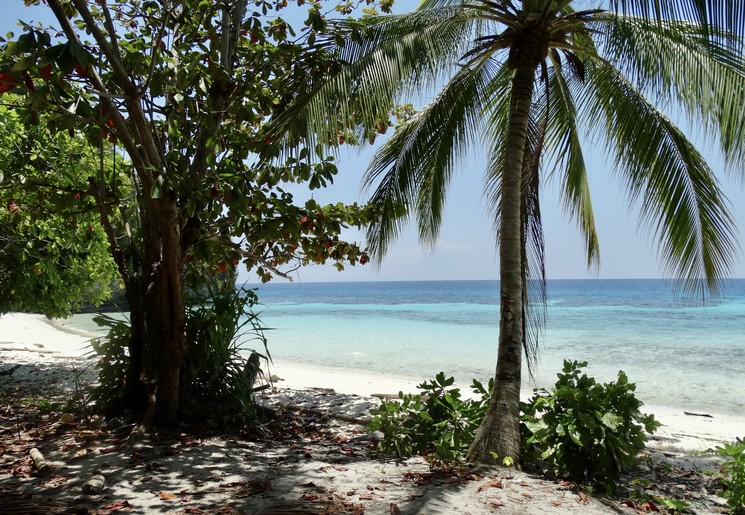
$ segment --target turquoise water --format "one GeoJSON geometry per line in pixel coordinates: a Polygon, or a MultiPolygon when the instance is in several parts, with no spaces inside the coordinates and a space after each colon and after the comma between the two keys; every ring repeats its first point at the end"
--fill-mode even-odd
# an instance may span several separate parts
{"type": "MultiPolygon", "coordinates": [[[[588,372],[605,381],[615,379],[618,370],[624,370],[637,385],[639,396],[648,404],[732,413],[745,413],[745,280],[730,281],[721,297],[703,306],[676,293],[668,282],[653,280],[550,280],[547,319],[535,381],[524,387],[552,385],[564,358],[589,362],[588,372]]],[[[498,331],[498,283],[494,281],[443,281],[439,282],[276,283],[258,286],[263,324],[273,329],[267,333],[271,355],[277,360],[388,373],[425,379],[442,370],[467,384],[471,378],[488,379],[494,372],[498,331]]]]}
{"type": "MultiPolygon", "coordinates": [[[[619,369],[626,372],[646,404],[712,412],[745,414],[745,280],[730,281],[721,297],[703,306],[676,294],[670,283],[654,280],[549,280],[548,315],[534,382],[523,385],[528,394],[533,386],[551,386],[564,358],[589,362],[588,373],[603,381],[614,380],[619,369]]],[[[407,376],[423,381],[441,370],[468,385],[473,377],[486,381],[495,371],[498,330],[498,282],[486,281],[322,283],[276,283],[258,286],[262,322],[272,329],[266,333],[271,356],[278,361],[336,367],[407,376]]],[[[89,323],[77,316],[73,324],[86,329],[89,323]]]]}

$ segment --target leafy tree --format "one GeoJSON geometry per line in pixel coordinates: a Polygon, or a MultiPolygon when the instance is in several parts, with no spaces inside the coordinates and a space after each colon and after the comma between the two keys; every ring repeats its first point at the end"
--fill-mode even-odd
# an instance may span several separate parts
{"type": "Polygon", "coordinates": [[[83,139],[70,137],[65,133],[52,134],[43,126],[25,126],[16,113],[0,105],[0,181],[0,313],[16,310],[41,312],[51,317],[69,316],[77,308],[86,303],[99,304],[109,297],[112,285],[117,283],[117,275],[104,232],[100,225],[98,211],[90,196],[85,194],[88,174],[96,169],[99,156],[83,139]],[[53,185],[46,181],[52,172],[55,178],[53,185]]]}
{"type": "MultiPolygon", "coordinates": [[[[303,263],[333,261],[338,267],[367,261],[367,255],[357,246],[338,237],[343,227],[363,223],[367,210],[361,206],[319,205],[312,200],[299,207],[280,185],[287,182],[307,183],[312,190],[329,184],[337,170],[332,157],[324,155],[324,146],[301,147],[290,160],[270,162],[264,126],[284,86],[299,78],[315,80],[327,74],[331,66],[324,49],[302,54],[291,27],[281,18],[267,15],[287,6],[286,0],[254,2],[250,11],[246,0],[215,2],[203,0],[47,0],[60,30],[24,23],[23,33],[4,44],[0,56],[0,91],[23,95],[23,105],[17,108],[25,124],[43,123],[52,131],[78,131],[93,145],[106,149],[116,147],[118,172],[126,174],[124,182],[104,163],[88,180],[87,194],[94,198],[116,267],[126,290],[132,330],[123,404],[143,413],[142,428],[173,421],[178,409],[180,368],[186,353],[184,306],[184,277],[201,278],[228,271],[242,262],[265,281],[303,263]]],[[[319,4],[310,4],[306,23],[310,34],[326,29],[319,4]]]]}
{"type": "Polygon", "coordinates": [[[425,0],[414,13],[338,23],[336,36],[322,44],[338,54],[343,67],[320,87],[297,86],[300,93],[275,120],[278,134],[289,128],[288,139],[334,132],[328,119],[357,121],[360,135],[374,125],[379,112],[403,96],[440,88],[430,102],[400,127],[376,154],[366,173],[364,184],[374,189],[371,204],[377,209],[367,234],[370,247],[379,260],[410,214],[416,217],[422,242],[432,246],[437,240],[446,194],[460,158],[473,148],[486,154],[485,192],[492,209],[499,250],[500,286],[500,330],[495,384],[488,412],[469,450],[470,460],[492,461],[494,455],[520,457],[519,408],[523,348],[530,366],[537,348],[545,298],[543,238],[539,195],[541,181],[549,174],[561,182],[564,205],[585,238],[588,264],[598,264],[599,254],[583,146],[584,137],[603,142],[631,202],[640,203],[642,217],[655,234],[666,269],[691,292],[714,291],[729,269],[735,248],[731,215],[714,173],[697,150],[661,109],[685,113],[715,138],[731,164],[742,166],[745,147],[741,121],[745,112],[745,69],[742,58],[743,11],[731,2],[612,0],[609,9],[583,9],[584,2],[569,0],[425,0]]]}

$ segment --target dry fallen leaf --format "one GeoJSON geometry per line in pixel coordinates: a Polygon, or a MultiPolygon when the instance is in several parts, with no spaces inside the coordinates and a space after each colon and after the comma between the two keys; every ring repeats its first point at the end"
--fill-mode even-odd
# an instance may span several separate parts
{"type": "Polygon", "coordinates": [[[644,513],[656,512],[660,512],[659,508],[657,507],[655,503],[650,500],[648,500],[640,506],[644,513]]]}
{"type": "Polygon", "coordinates": [[[393,515],[400,515],[401,513],[400,509],[398,507],[395,503],[390,503],[390,514],[393,515]]]}
{"type": "Polygon", "coordinates": [[[163,491],[159,491],[159,495],[162,500],[167,501],[172,500],[176,498],[176,495],[163,491]]]}
{"type": "Polygon", "coordinates": [[[504,486],[502,480],[498,480],[494,481],[493,480],[482,485],[477,488],[477,492],[480,492],[486,489],[491,488],[497,488],[501,489],[505,487],[504,486]]]}

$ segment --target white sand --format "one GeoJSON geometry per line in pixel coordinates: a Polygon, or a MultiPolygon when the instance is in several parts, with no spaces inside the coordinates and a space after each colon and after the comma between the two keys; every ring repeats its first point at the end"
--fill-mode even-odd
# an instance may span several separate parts
{"type": "Polygon", "coordinates": [[[0,361],[8,361],[15,357],[24,361],[37,360],[47,361],[51,359],[80,358],[84,356],[91,351],[89,342],[93,335],[71,329],[61,330],[57,323],[42,315],[19,313],[8,313],[0,317],[0,361]]]}
{"type": "MultiPolygon", "coordinates": [[[[94,336],[65,326],[64,321],[51,321],[42,315],[10,313],[0,317],[0,371],[3,363],[49,362],[57,359],[80,358],[90,352],[89,340],[94,336]]],[[[644,406],[643,410],[654,415],[663,425],[654,438],[653,447],[667,451],[689,452],[710,449],[722,442],[745,436],[745,416],[719,413],[716,409],[716,399],[712,399],[712,410],[705,413],[711,417],[685,415],[685,409],[661,406],[644,406]]],[[[279,377],[278,386],[299,389],[314,387],[332,389],[338,392],[366,396],[377,394],[395,394],[400,391],[408,393],[416,391],[416,385],[426,378],[405,377],[379,374],[371,372],[275,361],[269,368],[269,373],[279,377]]],[[[463,392],[471,390],[464,387],[463,392]]]]}

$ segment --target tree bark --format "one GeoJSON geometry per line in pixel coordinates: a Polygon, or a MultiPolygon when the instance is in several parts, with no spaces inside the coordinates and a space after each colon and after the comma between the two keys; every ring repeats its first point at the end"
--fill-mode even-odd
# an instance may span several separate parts
{"type": "Polygon", "coordinates": [[[162,253],[160,275],[160,329],[162,333],[163,355],[160,365],[157,397],[158,413],[158,422],[168,424],[174,422],[178,410],[180,369],[186,354],[184,297],[181,264],[181,225],[175,193],[158,202],[162,227],[162,253]]]}
{"type": "Polygon", "coordinates": [[[521,446],[519,417],[523,339],[522,213],[522,198],[521,189],[523,164],[536,67],[530,64],[516,67],[512,80],[509,126],[507,135],[505,167],[501,179],[499,242],[500,274],[500,328],[495,383],[485,418],[478,430],[468,452],[468,461],[484,463],[499,463],[506,457],[510,457],[519,464],[521,446]]]}

